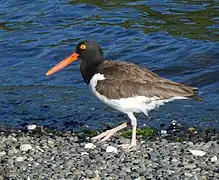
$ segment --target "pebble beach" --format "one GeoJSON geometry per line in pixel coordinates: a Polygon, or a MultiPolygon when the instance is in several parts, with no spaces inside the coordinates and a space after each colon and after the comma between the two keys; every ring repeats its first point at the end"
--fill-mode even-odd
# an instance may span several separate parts
{"type": "MultiPolygon", "coordinates": [[[[91,0],[77,1],[69,0],[9,1],[5,0],[0,3],[0,109],[0,180],[219,180],[219,51],[219,1],[139,1],[123,0],[105,1],[91,0]],[[198,88],[200,98],[194,98],[190,100],[177,100],[162,107],[150,113],[147,118],[143,113],[137,117],[138,124],[137,135],[137,149],[130,151],[119,146],[131,142],[131,126],[103,143],[92,142],[92,137],[127,120],[127,116],[103,104],[91,94],[84,80],[85,73],[81,76],[79,62],[72,63],[69,67],[53,76],[45,76],[46,72],[53,66],[73,53],[77,44],[85,39],[95,41],[101,46],[104,53],[99,52],[99,56],[87,55],[89,62],[92,57],[102,57],[106,59],[131,63],[147,69],[164,78],[190,86],[198,88]]],[[[170,89],[171,95],[175,88],[168,87],[170,82],[165,83],[163,78],[160,84],[152,79],[152,85],[146,85],[147,79],[143,82],[149,89],[145,94],[153,93],[158,98],[160,93],[170,89]],[[159,91],[153,90],[162,85],[159,91]],[[168,88],[162,88],[166,84],[168,88]]],[[[138,81],[132,71],[128,69],[129,81],[138,81]]],[[[127,88],[121,84],[122,90],[130,91],[135,88],[127,88]]],[[[108,68],[111,75],[118,75],[113,69],[108,68]]],[[[142,91],[143,84],[139,89],[136,84],[137,91],[142,91]]],[[[146,73],[135,73],[141,76],[146,73]]]]}
{"type": "Polygon", "coordinates": [[[99,144],[91,141],[90,137],[87,137],[80,133],[51,131],[43,130],[5,130],[1,129],[0,136],[0,180],[9,179],[13,180],[22,179],[32,180],[33,179],[45,180],[50,179],[92,179],[96,180],[103,179],[124,179],[129,180],[133,179],[137,180],[154,179],[171,179],[175,180],[180,179],[205,180],[210,179],[219,179],[219,162],[218,158],[219,154],[218,133],[215,131],[205,131],[198,133],[194,136],[182,141],[176,141],[168,136],[162,137],[158,135],[152,138],[146,139],[142,136],[138,136],[138,148],[134,151],[123,150],[119,145],[125,143],[129,143],[131,139],[123,137],[119,134],[104,143],[99,144]]]}

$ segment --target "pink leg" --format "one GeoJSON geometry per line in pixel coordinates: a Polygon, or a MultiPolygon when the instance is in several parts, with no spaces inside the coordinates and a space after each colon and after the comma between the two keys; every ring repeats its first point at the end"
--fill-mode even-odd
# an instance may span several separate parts
{"type": "Polygon", "coordinates": [[[132,126],[132,135],[131,144],[125,144],[121,145],[122,147],[128,149],[133,148],[135,149],[137,144],[136,141],[136,134],[137,124],[137,120],[133,114],[134,113],[129,113],[128,115],[131,120],[132,126]]]}
{"type": "Polygon", "coordinates": [[[124,123],[112,129],[108,130],[104,132],[99,135],[96,136],[91,139],[94,140],[100,140],[98,143],[105,141],[111,137],[112,136],[116,134],[117,132],[118,131],[126,127],[127,127],[128,123],[126,123],[128,122],[124,123]]]}

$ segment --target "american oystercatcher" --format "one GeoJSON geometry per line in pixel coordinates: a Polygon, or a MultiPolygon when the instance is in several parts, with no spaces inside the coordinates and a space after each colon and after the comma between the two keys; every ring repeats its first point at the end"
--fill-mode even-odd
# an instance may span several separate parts
{"type": "MultiPolygon", "coordinates": [[[[136,146],[136,133],[137,121],[133,113],[143,113],[148,117],[148,112],[168,102],[178,99],[186,99],[195,96],[198,88],[188,86],[160,77],[156,74],[146,69],[131,63],[107,60],[104,60],[103,53],[99,45],[92,41],[85,40],[79,43],[76,48],[74,53],[59,63],[47,72],[46,75],[50,75],[60,70],[68,65],[72,62],[78,59],[81,59],[80,70],[84,80],[92,92],[99,100],[108,105],[127,115],[131,121],[132,129],[132,137],[131,144],[122,146],[126,148],[131,148],[136,146]]],[[[102,142],[108,139],[118,131],[128,126],[127,122],[110,130],[108,130],[93,138],[95,140],[102,142]]]]}

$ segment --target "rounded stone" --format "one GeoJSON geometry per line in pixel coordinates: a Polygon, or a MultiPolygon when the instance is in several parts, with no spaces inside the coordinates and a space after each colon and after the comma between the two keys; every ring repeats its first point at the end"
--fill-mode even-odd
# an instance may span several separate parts
{"type": "Polygon", "coordinates": [[[18,162],[23,162],[24,161],[24,157],[17,157],[16,160],[18,162]]]}
{"type": "Polygon", "coordinates": [[[1,151],[0,153],[0,157],[2,157],[6,155],[6,152],[5,151],[1,151]]]}
{"type": "Polygon", "coordinates": [[[106,151],[106,152],[111,153],[111,152],[116,153],[118,153],[118,151],[116,147],[112,146],[107,146],[106,151]]]}
{"type": "Polygon", "coordinates": [[[17,149],[13,147],[12,149],[8,151],[8,155],[10,155],[18,153],[18,150],[17,149]]]}
{"type": "Polygon", "coordinates": [[[27,125],[27,129],[30,130],[34,130],[37,126],[34,124],[30,124],[32,125],[27,125]]]}
{"type": "Polygon", "coordinates": [[[21,152],[22,151],[27,151],[32,149],[32,146],[29,144],[24,144],[20,145],[21,152]]]}
{"type": "Polygon", "coordinates": [[[211,162],[216,162],[218,160],[217,156],[213,156],[211,159],[211,162]]]}
{"type": "Polygon", "coordinates": [[[201,150],[190,150],[192,149],[188,150],[195,156],[202,156],[206,155],[206,152],[201,150]]]}
{"type": "Polygon", "coordinates": [[[186,169],[192,169],[196,168],[196,165],[194,164],[185,164],[184,167],[186,169]]]}
{"type": "Polygon", "coordinates": [[[92,143],[88,143],[86,144],[85,145],[85,149],[93,149],[97,147],[92,143]]]}

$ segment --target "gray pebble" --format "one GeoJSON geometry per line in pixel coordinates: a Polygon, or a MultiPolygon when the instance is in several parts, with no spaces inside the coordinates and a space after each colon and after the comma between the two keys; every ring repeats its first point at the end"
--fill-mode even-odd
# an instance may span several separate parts
{"type": "Polygon", "coordinates": [[[14,135],[9,137],[2,135],[0,137],[0,145],[3,144],[0,148],[0,157],[3,162],[3,167],[0,166],[0,174],[3,176],[11,177],[11,179],[24,179],[28,176],[32,179],[81,179],[79,178],[91,179],[95,178],[100,179],[134,179],[138,180],[151,179],[190,179],[194,177],[194,173],[196,173],[198,178],[202,177],[208,179],[209,175],[213,177],[213,179],[218,179],[219,170],[217,170],[219,163],[215,156],[218,156],[218,151],[219,145],[213,141],[207,144],[203,143],[196,144],[192,143],[169,142],[166,140],[155,139],[154,141],[146,141],[135,151],[126,152],[118,147],[116,137],[114,140],[101,144],[96,144],[96,149],[84,149],[85,144],[90,141],[78,142],[79,137],[75,136],[64,137],[58,135],[54,137],[49,136],[45,134],[39,137],[36,137],[25,133],[24,136],[18,136],[14,135]],[[194,149],[190,147],[192,146],[196,149],[205,149],[206,155],[202,157],[194,157],[187,149],[194,149]],[[104,152],[109,145],[118,148],[118,154],[104,152]],[[32,146],[24,151],[15,148],[20,147],[25,144],[34,144],[35,149],[32,146]]]}
{"type": "Polygon", "coordinates": [[[113,173],[110,174],[110,175],[113,180],[115,180],[119,179],[119,176],[117,174],[113,173]]]}
{"type": "Polygon", "coordinates": [[[132,168],[133,171],[137,171],[139,168],[139,166],[133,165],[132,168]]]}
{"type": "Polygon", "coordinates": [[[129,173],[132,172],[130,168],[128,167],[122,167],[122,171],[129,173]]]}
{"type": "Polygon", "coordinates": [[[85,172],[85,174],[89,175],[87,176],[94,175],[94,174],[90,169],[86,169],[85,172]]]}
{"type": "Polygon", "coordinates": [[[20,162],[24,161],[24,157],[17,157],[16,160],[18,162],[20,162]]]}
{"type": "Polygon", "coordinates": [[[196,168],[196,165],[194,164],[185,164],[184,167],[186,169],[192,169],[196,168]]]}
{"type": "Polygon", "coordinates": [[[121,177],[122,178],[127,176],[127,172],[122,171],[119,173],[119,177],[121,177]]]}
{"type": "Polygon", "coordinates": [[[27,151],[32,149],[32,146],[29,144],[24,144],[20,145],[21,152],[22,151],[27,151]]]}
{"type": "Polygon", "coordinates": [[[0,153],[0,157],[2,157],[6,155],[6,152],[5,151],[1,151],[0,153]]]}
{"type": "Polygon", "coordinates": [[[138,164],[143,160],[139,159],[136,159],[131,162],[134,164],[138,164]]]}
{"type": "Polygon", "coordinates": [[[8,151],[8,155],[12,155],[18,153],[18,151],[15,147],[11,147],[13,148],[8,151]]]}

